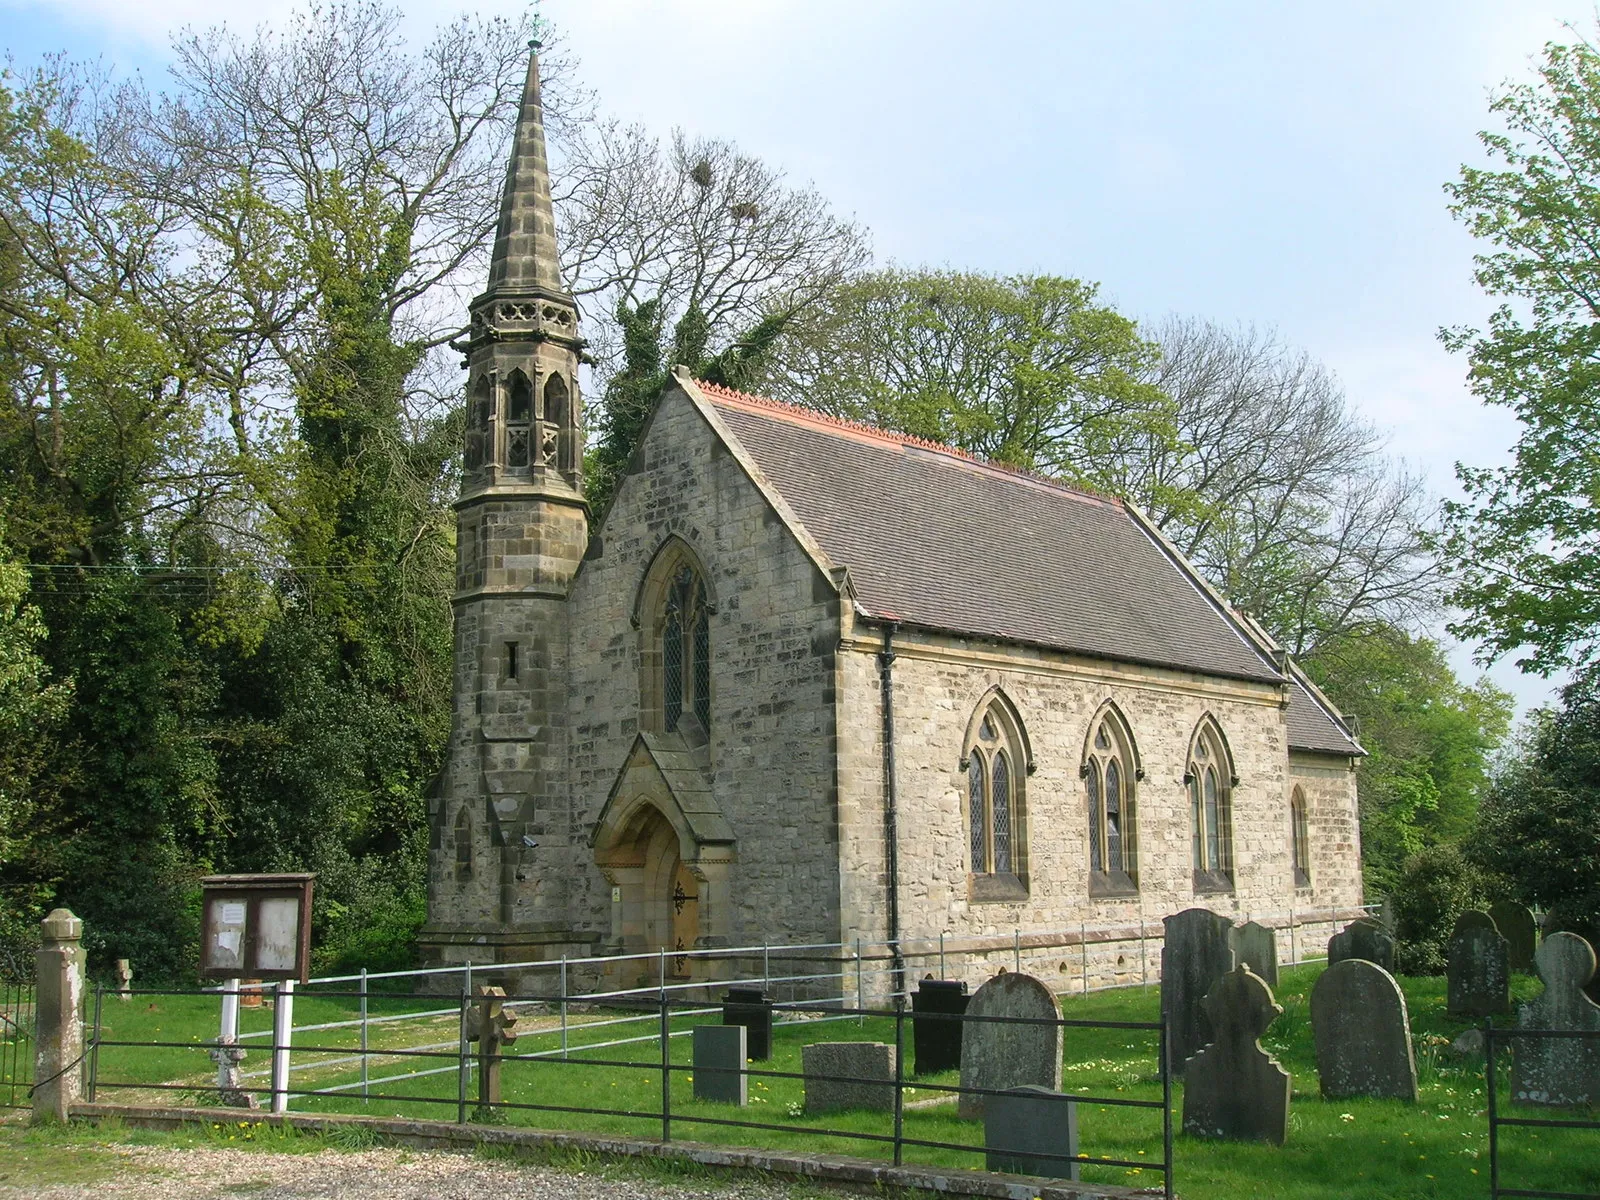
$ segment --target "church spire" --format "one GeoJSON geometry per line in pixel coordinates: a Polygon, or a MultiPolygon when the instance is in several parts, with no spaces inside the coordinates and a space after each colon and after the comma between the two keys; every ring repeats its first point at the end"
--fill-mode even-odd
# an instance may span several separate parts
{"type": "Polygon", "coordinates": [[[538,57],[539,41],[530,41],[530,58],[502,200],[487,289],[489,295],[501,292],[524,295],[534,292],[564,297],[557,253],[544,129],[538,57]]]}

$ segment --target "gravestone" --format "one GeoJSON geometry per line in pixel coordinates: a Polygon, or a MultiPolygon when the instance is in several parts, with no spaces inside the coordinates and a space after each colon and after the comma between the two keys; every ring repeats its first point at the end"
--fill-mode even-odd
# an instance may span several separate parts
{"type": "MultiPolygon", "coordinates": [[[[1542,936],[1547,937],[1556,932],[1570,932],[1582,937],[1600,954],[1600,912],[1595,912],[1581,902],[1564,901],[1555,903],[1545,915],[1542,925],[1542,936]]],[[[1600,972],[1585,989],[1590,998],[1600,1004],[1600,972]]]]}
{"type": "Polygon", "coordinates": [[[1078,1154],[1077,1107],[1073,1099],[1061,1092],[1031,1085],[1011,1089],[1000,1095],[988,1097],[985,1119],[986,1170],[1078,1181],[1078,1163],[1062,1157],[1078,1154]]]}
{"type": "Polygon", "coordinates": [[[1537,926],[1531,910],[1526,906],[1507,901],[1498,901],[1489,908],[1488,913],[1500,934],[1507,940],[1509,966],[1514,971],[1532,971],[1535,965],[1535,954],[1537,942],[1537,926]]]}
{"type": "Polygon", "coordinates": [[[1216,1038],[1189,1060],[1185,1069],[1183,1127],[1186,1132],[1205,1137],[1265,1141],[1280,1145],[1286,1140],[1292,1078],[1261,1046],[1258,1039],[1283,1010],[1275,1002],[1269,985],[1242,965],[1223,976],[1203,1000],[1207,1014],[1216,1038]]]}
{"type": "Polygon", "coordinates": [[[1278,962],[1274,929],[1252,921],[1233,929],[1236,962],[1250,967],[1251,971],[1274,988],[1278,982],[1278,962]]]}
{"type": "Polygon", "coordinates": [[[1469,909],[1458,917],[1448,948],[1447,979],[1447,1012],[1459,1016],[1484,1017],[1504,1012],[1509,1008],[1509,969],[1506,939],[1500,935],[1488,913],[1469,909]]]}
{"type": "Polygon", "coordinates": [[[742,1025],[702,1025],[694,1027],[692,1052],[693,1072],[693,1093],[695,1099],[746,1106],[747,1102],[747,1029],[742,1025]]]}
{"type": "Polygon", "coordinates": [[[131,985],[133,977],[130,960],[126,959],[117,959],[115,962],[114,975],[119,1000],[125,1002],[131,1000],[131,985]]]}
{"type": "Polygon", "coordinates": [[[894,1109],[896,1064],[894,1047],[878,1042],[819,1042],[802,1046],[802,1063],[805,1111],[808,1115],[847,1109],[872,1109],[890,1111],[894,1109]]]}
{"type": "Polygon", "coordinates": [[[747,1055],[751,1061],[768,1061],[771,1057],[771,1047],[773,1014],[771,997],[758,988],[729,988],[723,998],[722,1023],[726,1025],[741,1025],[747,1029],[747,1055]]]}
{"type": "MultiPolygon", "coordinates": [[[[1600,1038],[1513,1038],[1513,1099],[1526,1104],[1561,1106],[1600,1103],[1600,1038]]],[[[1521,1009],[1519,1025],[1524,1029],[1600,1032],[1600,1008],[1583,990],[1596,973],[1596,955],[1587,941],[1575,934],[1559,931],[1546,938],[1537,953],[1536,966],[1545,986],[1543,993],[1521,1009]]]]}
{"type": "Polygon", "coordinates": [[[963,1022],[958,1018],[965,1013],[970,999],[965,982],[929,979],[920,981],[918,991],[912,996],[913,1024],[914,1075],[924,1075],[960,1068],[963,1022]]]}
{"type": "Polygon", "coordinates": [[[1236,957],[1232,921],[1206,909],[1191,908],[1164,919],[1165,932],[1161,962],[1161,1011],[1169,1027],[1169,1047],[1174,1073],[1183,1073],[1187,1060],[1212,1039],[1212,1030],[1202,1002],[1217,980],[1234,968],[1236,957]]]}
{"type": "Polygon", "coordinates": [[[1352,922],[1330,940],[1328,950],[1328,966],[1351,959],[1358,959],[1374,963],[1388,973],[1394,970],[1395,942],[1393,934],[1379,922],[1370,918],[1362,918],[1352,922]]]}
{"type": "Polygon", "coordinates": [[[1417,1101],[1418,1089],[1405,997],[1392,975],[1376,964],[1356,957],[1331,965],[1318,978],[1312,990],[1310,1004],[1321,1093],[1328,1100],[1356,1096],[1417,1101]]]}
{"type": "MultiPolygon", "coordinates": [[[[985,982],[969,1000],[961,1051],[960,1087],[1003,1090],[1032,1084],[1060,1091],[1062,1080],[1062,1036],[1060,1007],[1054,995],[1040,980],[1022,973],[1002,973],[985,982]],[[976,1018],[1009,1018],[1033,1023],[1007,1023],[976,1018]]],[[[984,1116],[986,1096],[960,1093],[957,1115],[968,1119],[984,1116]]]]}

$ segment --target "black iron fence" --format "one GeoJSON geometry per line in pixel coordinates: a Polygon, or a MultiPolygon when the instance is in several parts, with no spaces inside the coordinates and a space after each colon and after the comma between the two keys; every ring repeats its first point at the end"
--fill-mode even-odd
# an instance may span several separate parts
{"type": "MultiPolygon", "coordinates": [[[[1600,1120],[1565,1117],[1508,1116],[1503,1114],[1498,1096],[1497,1046],[1514,1048],[1520,1043],[1557,1039],[1574,1041],[1576,1054],[1587,1057],[1592,1077],[1600,1087],[1600,1032],[1529,1029],[1510,1027],[1497,1028],[1491,1019],[1484,1026],[1485,1088],[1487,1098],[1488,1146],[1491,1200],[1507,1197],[1537,1198],[1541,1200],[1600,1200],[1600,1191],[1573,1192],[1503,1186],[1501,1182],[1502,1162],[1501,1129],[1558,1129],[1600,1132],[1600,1120]]],[[[1600,1180],[1600,1138],[1596,1138],[1591,1160],[1598,1165],[1592,1178],[1600,1180]]],[[[1600,1096],[1591,1092],[1589,1099],[1590,1112],[1600,1108],[1600,1096]]]]}
{"type": "MultiPolygon", "coordinates": [[[[685,1129],[749,1132],[734,1144],[768,1150],[858,1147],[872,1157],[984,1168],[991,1161],[981,1122],[962,1121],[954,1110],[963,1096],[1012,1096],[1007,1090],[960,1085],[952,1076],[907,1074],[914,1024],[958,1022],[964,1038],[977,1037],[979,1026],[1055,1026],[1081,1050],[1112,1045],[1135,1052],[1121,1057],[1122,1074],[1103,1086],[1067,1087],[1062,1099],[1039,1098],[1053,1109],[1076,1106],[1077,1151],[1067,1152],[1067,1113],[1061,1112],[1059,1140],[1027,1150],[1030,1162],[1093,1170],[1123,1183],[1161,1176],[1160,1195],[1173,1196],[1173,1082],[1164,1023],[1005,1017],[844,1006],[835,1001],[763,1002],[770,1015],[787,1019],[773,1048],[778,1060],[792,1062],[804,1044],[831,1039],[823,1033],[849,1022],[861,1041],[890,1041],[895,1049],[891,1076],[809,1073],[760,1060],[745,1063],[745,1079],[759,1093],[747,1109],[693,1098],[690,1044],[695,1026],[716,1023],[719,1010],[662,992],[647,1009],[636,997],[612,1000],[583,997],[581,1014],[570,1014],[575,998],[557,994],[513,994],[495,999],[519,1015],[514,1039],[489,1056],[473,1038],[486,1021],[480,996],[462,996],[455,1011],[431,1009],[435,1042],[370,1045],[363,1025],[359,1046],[338,1036],[271,1047],[272,1067],[257,1087],[241,1076],[235,1087],[278,1111],[365,1111],[373,1104],[400,1104],[420,1116],[534,1125],[569,1116],[564,1126],[671,1140],[685,1129]],[[883,1109],[853,1109],[839,1116],[805,1112],[806,1082],[874,1088],[891,1102],[883,1109]],[[287,1061],[291,1048],[296,1061],[293,1087],[287,1061]],[[630,1022],[645,1026],[648,1035],[621,1028],[630,1022]],[[498,1080],[486,1089],[484,1074],[491,1069],[498,1080]]],[[[216,1043],[105,1036],[97,997],[86,1075],[89,1096],[183,1093],[189,1101],[216,1102],[218,1088],[198,1054],[216,1050],[216,1043]],[[165,1055],[158,1070],[136,1069],[137,1052],[165,1055]],[[188,1067],[177,1067],[176,1051],[187,1052],[188,1067]]],[[[417,997],[319,991],[317,999],[360,1003],[416,1003],[417,997]]],[[[137,999],[218,994],[140,989],[137,999]]]]}
{"type": "Polygon", "coordinates": [[[32,1104],[30,1091],[34,1064],[33,1044],[35,1020],[35,991],[32,983],[0,975],[0,1108],[28,1108],[32,1104]]]}

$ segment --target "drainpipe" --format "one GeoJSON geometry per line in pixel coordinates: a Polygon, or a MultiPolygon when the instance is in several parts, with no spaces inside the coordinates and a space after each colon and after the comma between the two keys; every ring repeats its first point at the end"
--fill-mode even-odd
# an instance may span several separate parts
{"type": "Polygon", "coordinates": [[[887,623],[884,627],[882,651],[878,655],[882,702],[883,726],[883,762],[885,817],[884,821],[887,889],[888,937],[890,945],[892,969],[892,988],[901,1003],[905,993],[905,965],[900,946],[900,926],[898,894],[897,810],[895,770],[892,667],[896,657],[892,645],[895,623],[887,623]]]}

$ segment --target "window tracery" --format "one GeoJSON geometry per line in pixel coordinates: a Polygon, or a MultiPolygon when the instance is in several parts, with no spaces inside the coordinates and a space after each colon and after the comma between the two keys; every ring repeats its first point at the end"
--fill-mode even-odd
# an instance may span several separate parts
{"type": "Polygon", "coordinates": [[[1227,748],[1214,721],[1208,718],[1202,722],[1193,739],[1185,778],[1191,805],[1194,884],[1197,891],[1225,891],[1233,888],[1234,871],[1231,810],[1232,790],[1236,781],[1227,748]]]}
{"type": "Polygon", "coordinates": [[[1018,771],[1019,761],[1027,765],[1019,724],[1002,697],[996,696],[988,705],[968,738],[965,756],[967,838],[974,899],[1005,899],[1025,897],[1023,783],[1025,771],[1018,771]]]}
{"type": "Polygon", "coordinates": [[[1135,787],[1139,774],[1131,735],[1114,706],[1109,705],[1092,721],[1081,770],[1085,782],[1088,812],[1090,892],[1109,895],[1137,890],[1138,866],[1135,787]]]}

